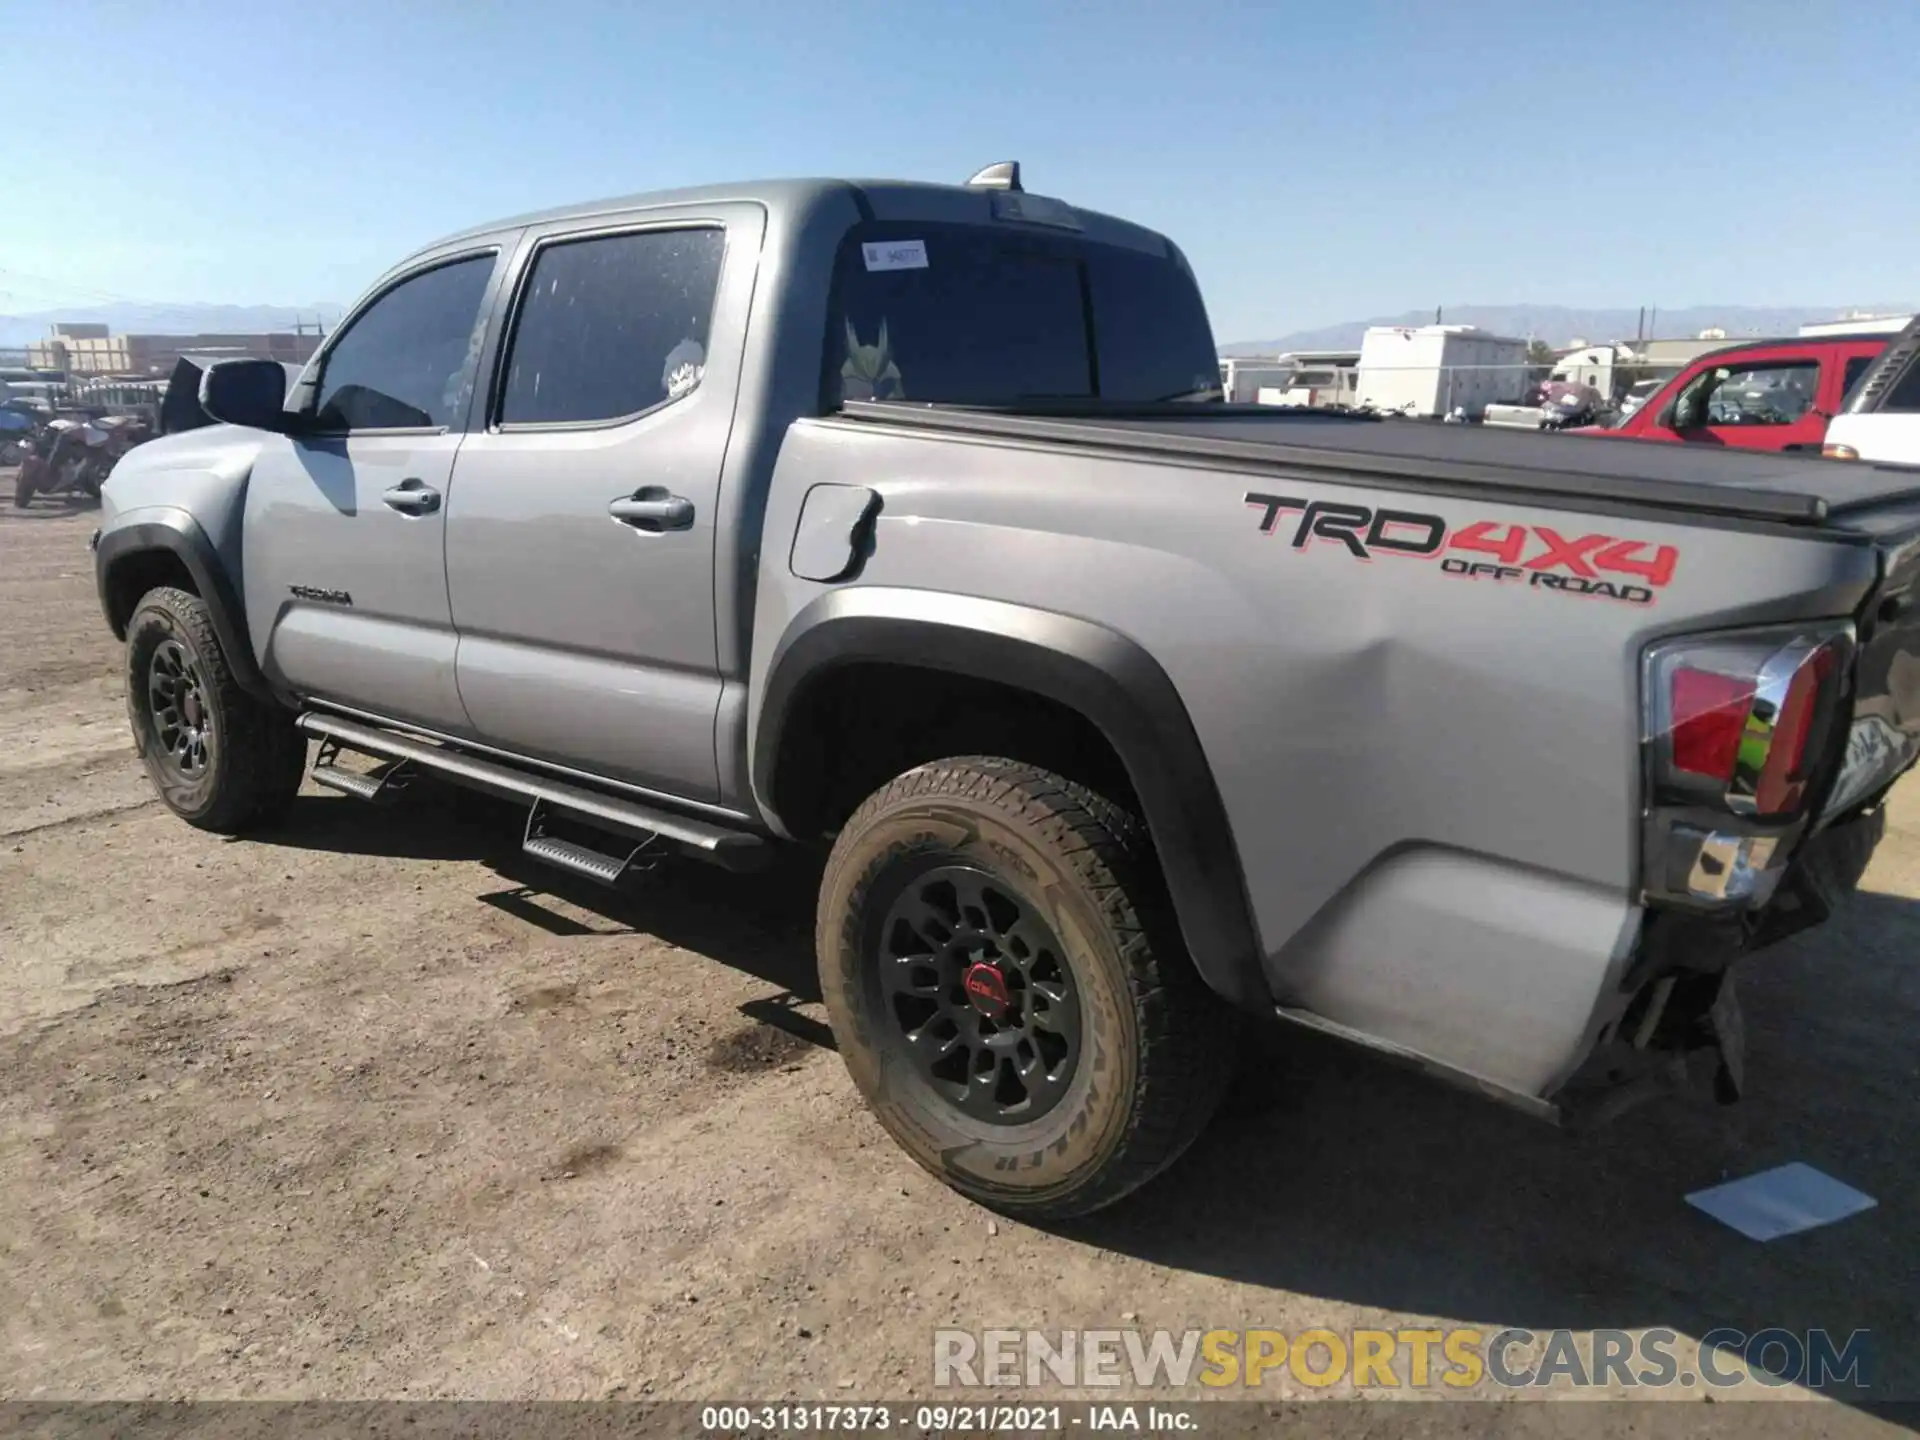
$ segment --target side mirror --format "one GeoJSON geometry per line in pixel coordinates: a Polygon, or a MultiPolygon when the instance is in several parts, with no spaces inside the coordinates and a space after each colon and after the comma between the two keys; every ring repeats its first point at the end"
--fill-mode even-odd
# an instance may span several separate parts
{"type": "Polygon", "coordinates": [[[248,358],[215,362],[202,375],[198,396],[200,407],[213,421],[281,433],[289,432],[298,418],[284,409],[287,390],[287,374],[279,361],[248,358]]]}

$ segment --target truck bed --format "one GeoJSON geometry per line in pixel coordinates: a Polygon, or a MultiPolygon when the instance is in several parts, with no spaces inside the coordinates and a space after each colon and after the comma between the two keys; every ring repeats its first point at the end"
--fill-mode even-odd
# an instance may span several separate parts
{"type": "Polygon", "coordinates": [[[1626,444],[1577,436],[1240,405],[1079,406],[1050,404],[992,409],[900,402],[855,401],[840,412],[851,420],[1005,439],[1291,472],[1345,480],[1375,476],[1398,487],[1507,492],[1536,499],[1547,496],[1798,527],[1846,528],[1849,517],[1920,502],[1920,477],[1914,470],[1691,445],[1626,444]]]}

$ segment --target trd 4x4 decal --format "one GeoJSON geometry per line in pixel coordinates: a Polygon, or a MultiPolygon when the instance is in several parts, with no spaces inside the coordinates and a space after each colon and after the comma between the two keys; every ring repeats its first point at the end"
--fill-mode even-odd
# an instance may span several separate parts
{"type": "Polygon", "coordinates": [[[1380,557],[1439,559],[1439,570],[1452,577],[1522,584],[1527,588],[1651,605],[1655,590],[1670,583],[1678,562],[1678,548],[1604,534],[1564,535],[1553,528],[1480,521],[1452,531],[1440,515],[1248,492],[1244,502],[1260,511],[1259,530],[1266,535],[1291,532],[1290,547],[1301,551],[1316,543],[1331,543],[1363,562],[1380,557]],[[1281,522],[1297,513],[1298,522],[1281,522]],[[1643,583],[1608,577],[1633,577],[1643,583]]]}

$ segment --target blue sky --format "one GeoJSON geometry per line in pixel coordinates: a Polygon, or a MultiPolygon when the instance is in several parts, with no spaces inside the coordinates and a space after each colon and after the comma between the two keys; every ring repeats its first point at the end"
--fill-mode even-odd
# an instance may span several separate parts
{"type": "Polygon", "coordinates": [[[799,173],[960,179],[989,160],[1020,158],[1030,188],[1140,220],[1175,235],[1195,263],[1223,342],[1441,303],[1624,305],[1867,303],[1920,291],[1918,4],[1900,0],[1800,6],[1784,0],[1556,0],[1536,6],[1287,0],[1263,4],[841,3],[348,0],[12,2],[4,12],[7,179],[0,191],[0,314],[108,299],[274,303],[344,302],[409,249],[463,225],[554,203],[709,180],[799,173]]]}

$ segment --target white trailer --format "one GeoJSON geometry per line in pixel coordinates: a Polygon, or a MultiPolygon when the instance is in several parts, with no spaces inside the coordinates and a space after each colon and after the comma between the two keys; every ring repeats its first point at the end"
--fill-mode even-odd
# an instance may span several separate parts
{"type": "Polygon", "coordinates": [[[1229,403],[1255,403],[1261,388],[1285,387],[1295,368],[1290,359],[1233,357],[1221,360],[1220,365],[1224,398],[1229,403]]]}
{"type": "Polygon", "coordinates": [[[1442,416],[1460,409],[1468,418],[1480,418],[1488,404],[1519,400],[1526,387],[1527,342],[1462,325],[1427,325],[1415,327],[1372,326],[1364,333],[1358,367],[1357,404],[1383,412],[1412,416],[1442,416]]]}

